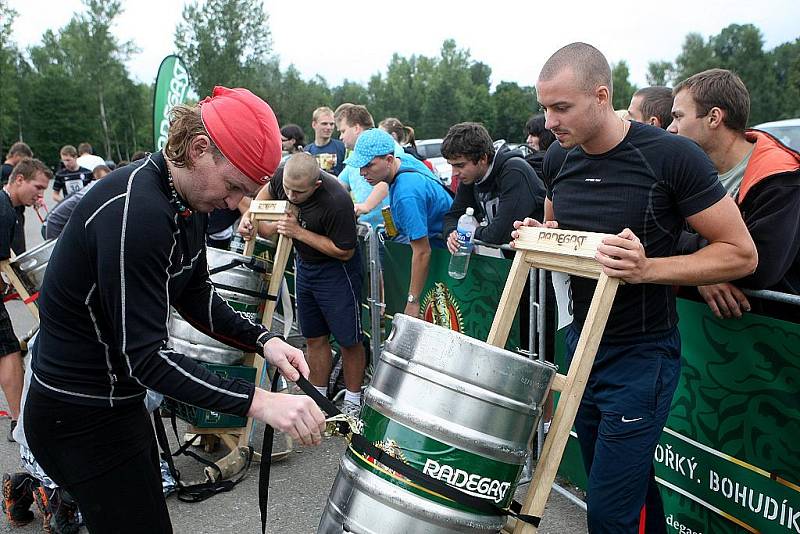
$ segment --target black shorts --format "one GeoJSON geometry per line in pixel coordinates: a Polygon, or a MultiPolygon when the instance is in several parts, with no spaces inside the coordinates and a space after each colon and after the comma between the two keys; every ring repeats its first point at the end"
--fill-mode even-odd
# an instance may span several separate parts
{"type": "Polygon", "coordinates": [[[358,250],[348,262],[332,261],[321,263],[307,263],[298,258],[297,265],[296,292],[297,296],[298,318],[302,335],[309,339],[332,334],[339,345],[343,347],[349,347],[361,343],[363,336],[361,317],[361,299],[363,276],[361,258],[358,250]]]}
{"type": "Polygon", "coordinates": [[[0,357],[20,351],[20,346],[19,341],[14,332],[12,324],[7,310],[4,304],[0,302],[0,357]]]}

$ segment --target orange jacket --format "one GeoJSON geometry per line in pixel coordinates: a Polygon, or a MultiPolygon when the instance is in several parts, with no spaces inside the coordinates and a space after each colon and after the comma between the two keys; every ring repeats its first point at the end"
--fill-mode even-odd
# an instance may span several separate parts
{"type": "Polygon", "coordinates": [[[785,172],[791,172],[800,170],[800,153],[784,145],[774,137],[766,132],[751,129],[745,132],[746,139],[750,142],[755,142],[755,146],[744,174],[737,197],[737,204],[741,204],[752,187],[771,176],[785,172]]]}

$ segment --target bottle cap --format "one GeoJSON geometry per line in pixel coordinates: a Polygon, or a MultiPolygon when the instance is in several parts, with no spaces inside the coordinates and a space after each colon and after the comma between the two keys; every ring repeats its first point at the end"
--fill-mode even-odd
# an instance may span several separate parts
{"type": "Polygon", "coordinates": [[[467,207],[466,210],[466,215],[471,216],[475,215],[474,214],[474,208],[472,207],[467,207]]]}

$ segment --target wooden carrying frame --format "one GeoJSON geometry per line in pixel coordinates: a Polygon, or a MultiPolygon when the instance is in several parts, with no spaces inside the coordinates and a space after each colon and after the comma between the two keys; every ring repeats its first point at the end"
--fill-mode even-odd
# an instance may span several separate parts
{"type": "MultiPolygon", "coordinates": [[[[522,513],[541,518],[583,395],[620,281],[605,275],[595,257],[597,247],[608,234],[570,231],[545,228],[522,227],[514,244],[517,251],[487,340],[489,344],[504,348],[519,303],[522,290],[531,268],[539,268],[599,280],[567,375],[557,374],[551,389],[562,392],[528,491],[522,507],[522,513]]],[[[534,534],[538,529],[530,524],[511,519],[502,531],[517,534],[534,534]]]]}
{"type": "MultiPolygon", "coordinates": [[[[221,478],[232,478],[245,467],[249,444],[249,439],[254,423],[252,418],[248,417],[246,426],[242,428],[218,429],[201,429],[190,427],[189,432],[199,434],[212,434],[219,438],[225,445],[231,449],[230,453],[216,462],[219,472],[208,466],[205,470],[206,474],[212,481],[221,478]]],[[[265,275],[268,279],[267,300],[261,319],[262,323],[270,329],[277,303],[276,299],[280,289],[289,255],[292,247],[292,239],[279,235],[271,272],[265,275]]],[[[260,221],[276,221],[283,218],[290,206],[286,201],[252,201],[249,211],[250,220],[256,230],[260,221]]],[[[248,353],[243,364],[255,367],[257,381],[262,375],[265,361],[262,354],[248,353]]],[[[287,446],[285,450],[273,453],[272,460],[282,459],[292,451],[291,437],[286,436],[287,446]]],[[[252,238],[247,242],[243,255],[252,256],[254,250],[256,239],[252,238]]],[[[254,453],[254,460],[260,460],[260,453],[254,453]]]]}

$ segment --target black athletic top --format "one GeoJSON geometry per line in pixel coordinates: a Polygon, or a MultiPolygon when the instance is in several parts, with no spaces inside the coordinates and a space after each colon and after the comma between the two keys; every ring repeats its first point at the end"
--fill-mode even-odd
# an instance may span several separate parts
{"type": "Polygon", "coordinates": [[[255,385],[240,379],[223,379],[168,347],[168,319],[172,305],[188,322],[212,337],[248,352],[275,336],[231,308],[215,292],[209,278],[205,252],[206,215],[196,213],[183,218],[170,201],[167,170],[163,155],[158,153],[111,173],[93,187],[76,207],[51,256],[39,300],[41,329],[32,352],[33,386],[45,394],[72,403],[99,406],[111,406],[142,401],[146,387],[192,405],[238,415],[245,415],[251,404],[255,385]]]}
{"type": "MultiPolygon", "coordinates": [[[[607,153],[596,155],[587,154],[579,146],[568,150],[553,142],[546,155],[543,168],[548,197],[553,201],[554,216],[561,229],[590,231],[615,234],[627,227],[642,241],[647,257],[665,257],[675,255],[677,240],[687,218],[713,205],[726,195],[712,162],[694,142],[652,126],[631,122],[631,127],[623,141],[607,153]]],[[[653,284],[626,284],[619,287],[604,336],[604,341],[622,341],[647,335],[664,334],[678,323],[672,286],[653,284]]],[[[572,276],[572,285],[575,325],[582,325],[586,317],[596,281],[572,276]]]]}

